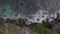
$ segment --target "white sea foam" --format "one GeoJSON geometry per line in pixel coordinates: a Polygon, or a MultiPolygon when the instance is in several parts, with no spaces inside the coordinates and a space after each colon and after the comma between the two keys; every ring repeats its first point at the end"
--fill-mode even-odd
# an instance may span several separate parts
{"type": "Polygon", "coordinates": [[[50,16],[48,11],[38,10],[40,11],[36,12],[36,14],[32,15],[32,19],[28,19],[28,22],[26,22],[30,24],[30,22],[35,23],[42,23],[42,21],[48,19],[49,21],[50,22],[54,20],[54,18],[58,17],[57,16],[57,12],[60,12],[58,11],[53,14],[50,14],[50,16]]]}
{"type": "Polygon", "coordinates": [[[42,23],[42,21],[46,19],[48,16],[48,12],[46,11],[41,10],[36,13],[37,14],[32,15],[33,17],[33,21],[38,23],[42,23]]]}
{"type": "Polygon", "coordinates": [[[47,19],[48,17],[50,23],[53,19],[54,18],[58,17],[57,16],[57,12],[59,12],[60,14],[60,10],[54,13],[55,14],[50,14],[50,16],[48,11],[46,11],[40,10],[35,13],[35,14],[31,16],[32,18],[31,19],[27,17],[24,15],[19,14],[15,17],[14,15],[13,19],[19,19],[20,18],[25,19],[25,18],[29,20],[27,21],[26,22],[27,26],[28,25],[32,23],[42,23],[42,21],[47,19]],[[53,18],[52,19],[52,17],[53,17],[53,18]]]}

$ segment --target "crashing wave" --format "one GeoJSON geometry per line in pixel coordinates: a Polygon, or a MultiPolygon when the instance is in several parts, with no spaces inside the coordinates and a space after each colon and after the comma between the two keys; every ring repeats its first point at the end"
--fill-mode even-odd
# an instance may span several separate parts
{"type": "MultiPolygon", "coordinates": [[[[21,13],[17,14],[16,13],[17,16],[14,15],[14,17],[9,19],[13,19],[18,20],[20,18],[24,19],[26,22],[25,24],[30,25],[28,24],[35,23],[43,23],[41,22],[47,19],[49,19],[49,22],[53,21],[53,19],[57,17],[57,12],[60,14],[60,10],[55,13],[50,15],[49,16],[49,12],[47,11],[40,10],[33,15],[31,15],[32,18],[27,17],[24,15],[19,14],[21,13]],[[28,21],[25,20],[26,18],[27,20],[28,21]]],[[[4,19],[5,19],[9,17],[4,17],[4,19]]],[[[5,13],[4,15],[6,15],[5,13]]]]}

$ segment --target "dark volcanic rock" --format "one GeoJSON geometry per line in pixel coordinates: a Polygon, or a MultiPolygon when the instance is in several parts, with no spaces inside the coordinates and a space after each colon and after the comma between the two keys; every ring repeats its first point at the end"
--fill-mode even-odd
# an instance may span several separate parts
{"type": "Polygon", "coordinates": [[[2,24],[3,26],[5,22],[3,18],[0,18],[0,27],[2,24]]]}
{"type": "Polygon", "coordinates": [[[25,24],[26,22],[24,19],[20,18],[19,18],[17,24],[17,25],[22,26],[27,25],[25,24]]]}
{"type": "Polygon", "coordinates": [[[24,26],[26,22],[25,21],[24,19],[20,18],[17,20],[12,19],[8,18],[7,17],[5,23],[15,24],[19,26],[24,26]]]}
{"type": "Polygon", "coordinates": [[[52,22],[51,24],[47,18],[46,21],[42,21],[42,23],[45,27],[50,28],[52,28],[53,27],[52,22]]]}
{"type": "Polygon", "coordinates": [[[10,23],[10,18],[6,18],[5,23],[10,23]]]}

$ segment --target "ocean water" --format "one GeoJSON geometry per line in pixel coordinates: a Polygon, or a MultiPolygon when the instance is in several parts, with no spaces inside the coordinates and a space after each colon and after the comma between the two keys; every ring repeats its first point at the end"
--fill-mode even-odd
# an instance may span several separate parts
{"type": "MultiPolygon", "coordinates": [[[[58,13],[60,10],[60,0],[0,0],[0,17],[5,18],[17,18],[21,17],[24,18],[28,18],[30,22],[31,21],[40,23],[47,18],[51,18],[52,17],[56,18],[57,11],[58,13]]],[[[50,19],[50,21],[51,21],[51,20],[50,19]]]]}

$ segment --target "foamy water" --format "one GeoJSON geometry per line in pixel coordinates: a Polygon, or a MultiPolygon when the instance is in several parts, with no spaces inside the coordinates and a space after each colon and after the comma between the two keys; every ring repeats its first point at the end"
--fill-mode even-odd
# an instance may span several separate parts
{"type": "MultiPolygon", "coordinates": [[[[19,19],[20,18],[25,19],[25,18],[29,20],[25,22],[27,23],[25,24],[37,23],[42,23],[42,21],[47,19],[48,17],[50,23],[53,19],[54,18],[56,18],[58,16],[56,15],[57,13],[58,12],[60,13],[60,10],[56,12],[56,13],[49,15],[49,12],[47,11],[40,10],[38,11],[34,14],[30,16],[33,18],[26,17],[26,16],[19,13],[15,18],[15,16],[12,18],[9,19],[19,19]],[[52,17],[53,17],[53,18],[52,19],[52,17]]],[[[4,17],[5,19],[9,17],[4,17]]]]}
{"type": "Polygon", "coordinates": [[[30,24],[29,22],[37,23],[42,23],[43,20],[49,19],[49,22],[53,21],[55,17],[56,18],[57,17],[57,13],[59,13],[60,15],[60,10],[59,10],[53,14],[49,15],[49,12],[48,11],[38,10],[40,11],[36,12],[36,14],[32,15],[33,18],[32,19],[28,19],[29,21],[28,23],[30,24]]]}
{"type": "MultiPolygon", "coordinates": [[[[60,14],[60,10],[55,11],[54,14],[50,14],[49,11],[40,10],[36,11],[36,13],[30,15],[29,14],[27,18],[27,16],[23,14],[23,15],[20,13],[17,14],[16,12],[11,9],[10,5],[9,5],[4,8],[7,9],[3,11],[6,11],[1,14],[2,16],[3,14],[8,16],[5,17],[3,16],[4,19],[8,18],[13,19],[19,19],[20,18],[25,19],[25,18],[29,20],[25,23],[27,24],[36,23],[42,23],[42,21],[47,19],[48,17],[50,23],[53,19],[54,18],[58,17],[57,16],[57,12],[58,13],[60,14]],[[17,16],[14,15],[18,14],[17,15],[17,16]],[[29,18],[30,17],[32,18],[29,18]],[[53,18],[52,19],[52,17],[53,17],[53,18]]],[[[2,7],[1,9],[3,9],[2,7]]],[[[28,14],[28,13],[27,12],[27,14],[28,14]]]]}

